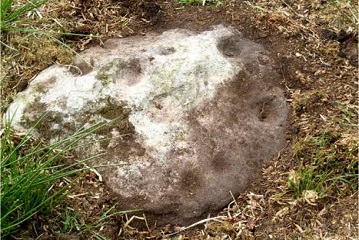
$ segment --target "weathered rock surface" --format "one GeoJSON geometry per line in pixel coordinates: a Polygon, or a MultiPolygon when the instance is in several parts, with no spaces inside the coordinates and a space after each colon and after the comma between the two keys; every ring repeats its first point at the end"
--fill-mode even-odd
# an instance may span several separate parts
{"type": "Polygon", "coordinates": [[[231,194],[238,195],[260,174],[261,164],[277,154],[284,145],[288,106],[281,90],[276,84],[278,76],[273,69],[273,63],[262,46],[243,38],[238,31],[217,25],[212,32],[195,33],[185,30],[171,30],[162,34],[109,40],[103,46],[88,49],[75,59],[73,67],[53,66],[45,70],[34,79],[27,90],[19,94],[6,113],[14,116],[13,125],[16,130],[25,130],[47,111],[49,116],[37,128],[37,134],[52,141],[68,136],[82,127],[88,127],[95,123],[113,121],[84,141],[95,144],[78,147],[78,155],[83,156],[98,152],[105,153],[98,163],[117,165],[99,169],[106,183],[121,200],[124,209],[141,208],[152,214],[158,214],[162,223],[187,223],[211,211],[219,209],[231,201],[231,194]]]}

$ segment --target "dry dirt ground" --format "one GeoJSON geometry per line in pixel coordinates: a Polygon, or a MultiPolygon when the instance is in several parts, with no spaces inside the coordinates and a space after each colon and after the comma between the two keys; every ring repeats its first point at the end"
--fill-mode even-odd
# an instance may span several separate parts
{"type": "Polygon", "coordinates": [[[243,32],[246,37],[265,46],[277,63],[276,68],[282,75],[281,83],[292,108],[288,133],[288,144],[278,156],[263,167],[263,178],[255,182],[241,196],[233,196],[233,202],[218,213],[193,226],[167,226],[159,228],[146,225],[146,219],[142,213],[135,217],[115,213],[119,205],[93,171],[79,177],[68,199],[49,215],[40,215],[23,227],[23,231],[13,239],[261,239],[358,239],[358,220],[357,161],[358,147],[357,122],[358,24],[357,6],[354,1],[257,0],[245,1],[235,0],[207,1],[206,7],[198,2],[182,4],[175,0],[163,1],[97,0],[50,1],[27,17],[32,19],[30,27],[38,27],[49,32],[45,34],[27,33],[7,33],[2,40],[11,48],[2,46],[2,104],[2,114],[16,92],[24,90],[33,77],[40,71],[54,63],[69,64],[74,53],[103,42],[106,38],[144,35],[148,32],[160,32],[174,28],[185,28],[197,31],[206,30],[217,24],[231,26],[243,32]],[[111,213],[115,214],[105,219],[100,217],[111,213]],[[55,32],[73,33],[61,36],[55,32]],[[136,228],[139,224],[146,227],[136,228]]]}

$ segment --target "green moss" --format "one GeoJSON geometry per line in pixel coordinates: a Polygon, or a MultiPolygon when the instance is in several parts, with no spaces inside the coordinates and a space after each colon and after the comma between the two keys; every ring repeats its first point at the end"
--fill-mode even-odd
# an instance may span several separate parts
{"type": "Polygon", "coordinates": [[[129,134],[134,132],[134,128],[132,124],[130,123],[129,118],[130,110],[126,105],[125,103],[117,103],[113,102],[109,99],[107,99],[105,105],[95,113],[98,114],[104,118],[110,120],[110,122],[105,126],[97,131],[97,134],[104,135],[108,135],[114,128],[122,134],[129,134]]]}
{"type": "Polygon", "coordinates": [[[48,111],[46,103],[40,102],[40,97],[36,97],[25,109],[23,116],[22,123],[25,128],[30,128],[36,125],[36,129],[41,138],[48,140],[52,139],[55,136],[63,136],[64,134],[69,135],[75,133],[76,129],[75,123],[71,122],[64,122],[63,119],[64,115],[62,113],[55,111],[48,111]],[[54,124],[58,124],[58,128],[56,129],[53,128],[54,124]],[[38,124],[38,122],[42,117],[43,119],[38,124]]]}
{"type": "Polygon", "coordinates": [[[117,75],[121,74],[121,73],[126,66],[128,64],[122,59],[114,59],[114,60],[108,63],[100,69],[98,74],[97,74],[96,78],[100,80],[104,86],[106,86],[110,83],[110,79],[117,75]]]}
{"type": "Polygon", "coordinates": [[[129,120],[130,110],[124,102],[116,102],[109,98],[105,98],[94,102],[89,102],[82,108],[81,112],[74,116],[74,121],[64,121],[64,117],[67,117],[66,113],[55,111],[48,111],[46,103],[42,103],[40,97],[38,97],[26,107],[23,117],[22,123],[25,128],[31,128],[37,124],[36,131],[41,138],[48,141],[55,138],[64,138],[73,134],[82,127],[86,125],[97,125],[101,120],[104,126],[93,132],[98,136],[92,136],[92,140],[99,141],[101,147],[106,148],[110,142],[111,132],[116,131],[125,138],[131,137],[134,132],[134,127],[129,120]],[[37,122],[46,114],[40,123],[37,122]]]}
{"type": "Polygon", "coordinates": [[[173,72],[159,71],[161,70],[157,69],[153,72],[152,77],[152,85],[154,89],[153,90],[158,93],[160,93],[159,97],[167,97],[173,88],[173,84],[175,81],[176,80],[175,73],[173,72]],[[153,77],[156,76],[158,77],[153,77]]]}
{"type": "Polygon", "coordinates": [[[103,85],[108,85],[108,82],[109,76],[103,73],[99,74],[95,77],[98,79],[102,82],[103,85]]]}
{"type": "Polygon", "coordinates": [[[52,77],[47,80],[46,81],[35,84],[33,87],[36,92],[45,93],[53,86],[57,79],[56,77],[52,77]]]}
{"type": "Polygon", "coordinates": [[[43,112],[45,113],[47,109],[45,103],[40,102],[40,97],[37,97],[25,108],[21,122],[24,127],[26,128],[30,128],[35,125],[38,119],[30,119],[29,115],[30,116],[33,115],[31,109],[36,109],[36,111],[43,112]]]}
{"type": "Polygon", "coordinates": [[[112,101],[108,99],[107,102],[107,104],[98,111],[98,115],[99,114],[103,117],[110,120],[113,120],[117,118],[121,118],[122,119],[128,117],[130,110],[124,105],[126,104],[115,104],[111,102],[112,101]]]}

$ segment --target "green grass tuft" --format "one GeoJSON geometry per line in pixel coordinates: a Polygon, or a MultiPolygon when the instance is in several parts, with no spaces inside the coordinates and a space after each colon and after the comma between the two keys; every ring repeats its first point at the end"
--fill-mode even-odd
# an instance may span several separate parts
{"type": "Polygon", "coordinates": [[[21,30],[15,25],[21,21],[25,21],[21,17],[25,14],[33,10],[47,2],[49,0],[37,0],[29,1],[25,4],[19,6],[15,6],[16,1],[12,0],[2,0],[0,6],[1,10],[0,23],[0,27],[1,31],[7,31],[5,32],[13,31],[17,31],[21,30]]]}
{"type": "Polygon", "coordinates": [[[1,140],[1,158],[0,162],[1,174],[1,216],[0,220],[1,226],[1,235],[5,237],[16,232],[21,228],[22,224],[29,220],[38,213],[44,213],[49,211],[61,202],[67,195],[68,189],[71,184],[59,185],[60,180],[69,176],[76,176],[79,172],[83,172],[87,168],[83,167],[82,163],[91,159],[69,163],[64,160],[66,156],[75,146],[77,142],[102,126],[96,126],[86,130],[82,129],[71,136],[65,139],[48,146],[45,146],[37,141],[33,141],[30,136],[33,130],[43,119],[42,117],[35,125],[25,136],[19,137],[14,134],[10,128],[11,120],[0,126],[1,140]]]}
{"type": "Polygon", "coordinates": [[[341,144],[343,137],[339,134],[333,134],[328,132],[324,132],[317,136],[313,136],[306,139],[302,142],[297,144],[297,147],[295,157],[299,163],[298,170],[290,173],[289,178],[290,189],[294,194],[298,198],[303,196],[303,192],[308,191],[315,191],[319,197],[332,196],[336,195],[349,189],[355,191],[358,186],[357,172],[358,164],[356,157],[358,153],[357,148],[352,146],[348,148],[349,146],[341,144]]]}

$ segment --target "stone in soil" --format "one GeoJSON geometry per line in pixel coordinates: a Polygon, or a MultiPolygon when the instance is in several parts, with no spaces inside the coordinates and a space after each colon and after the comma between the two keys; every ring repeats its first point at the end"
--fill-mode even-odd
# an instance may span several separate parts
{"type": "Polygon", "coordinates": [[[170,30],[160,34],[152,34],[121,39],[109,39],[104,45],[88,49],[75,58],[72,67],[55,65],[41,72],[24,92],[19,93],[7,112],[8,117],[13,117],[12,124],[17,131],[26,131],[47,111],[47,116],[35,129],[34,134],[52,143],[69,136],[81,128],[88,128],[96,123],[109,122],[106,126],[82,139],[76,150],[78,157],[86,157],[99,153],[103,153],[92,165],[109,165],[98,169],[107,185],[119,200],[123,209],[143,209],[161,224],[188,224],[211,212],[222,208],[232,200],[231,193],[235,196],[241,193],[260,175],[262,163],[277,155],[284,145],[287,125],[288,104],[278,83],[279,75],[275,72],[272,59],[262,46],[243,37],[241,33],[231,28],[216,26],[213,30],[199,33],[181,29],[170,30]]]}

